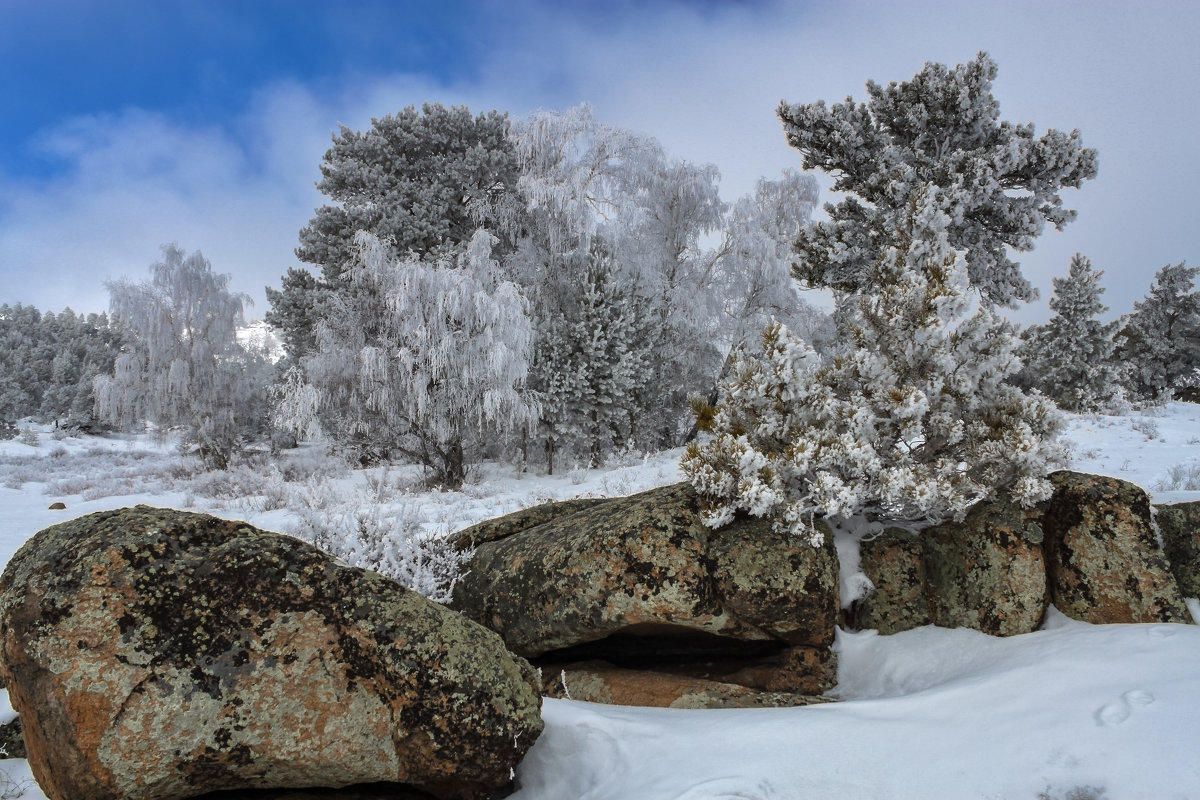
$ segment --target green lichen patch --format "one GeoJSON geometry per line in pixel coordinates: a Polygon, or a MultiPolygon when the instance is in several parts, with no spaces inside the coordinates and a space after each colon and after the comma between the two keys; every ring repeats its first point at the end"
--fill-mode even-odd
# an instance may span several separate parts
{"type": "Polygon", "coordinates": [[[1040,625],[1048,603],[1048,592],[1045,561],[1042,546],[1034,541],[1042,538],[1041,526],[1030,520],[1026,512],[1005,498],[972,507],[963,523],[948,522],[926,530],[922,533],[923,554],[930,610],[934,623],[946,627],[969,627],[991,635],[1008,636],[1032,632],[1040,625]]]}

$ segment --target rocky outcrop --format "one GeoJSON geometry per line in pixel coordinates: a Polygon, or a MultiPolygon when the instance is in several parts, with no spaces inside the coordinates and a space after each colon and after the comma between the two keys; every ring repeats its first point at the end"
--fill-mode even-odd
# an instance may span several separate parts
{"type": "Polygon", "coordinates": [[[899,528],[888,528],[878,537],[860,544],[860,567],[876,588],[854,604],[850,615],[854,628],[875,629],[886,635],[930,624],[946,627],[968,627],[991,635],[1006,636],[1032,632],[1041,623],[1048,600],[1045,565],[1041,544],[1042,531],[1035,518],[1005,499],[976,505],[962,522],[949,522],[927,528],[918,535],[899,528]]]}
{"type": "Polygon", "coordinates": [[[1070,472],[1057,472],[1050,476],[1055,488],[1054,495],[1039,507],[1041,525],[1044,531],[1049,587],[1052,603],[1063,613],[1078,620],[1095,623],[1175,622],[1190,623],[1191,619],[1163,552],[1159,549],[1151,518],[1149,499],[1144,490],[1134,484],[1114,478],[1070,472]]]}
{"type": "Polygon", "coordinates": [[[1045,562],[1041,544],[1043,533],[1035,519],[1009,500],[1004,498],[974,506],[962,522],[947,522],[925,530],[922,535],[923,555],[931,615],[935,624],[944,627],[968,627],[994,636],[1009,636],[1032,632],[1041,624],[1048,600],[1045,562]]]}
{"type": "Polygon", "coordinates": [[[872,582],[874,589],[855,603],[851,611],[851,626],[858,629],[876,629],[882,634],[887,635],[934,623],[927,592],[927,584],[922,537],[903,529],[894,527],[885,529],[878,537],[862,542],[860,546],[860,565],[863,572],[872,582]]]}
{"type": "Polygon", "coordinates": [[[1181,583],[1200,566],[1200,504],[1159,507],[1159,522],[1175,565],[1176,575],[1168,573],[1166,556],[1158,547],[1150,522],[1148,498],[1143,490],[1130,483],[1107,477],[1063,471],[1050,476],[1056,489],[1052,498],[1034,509],[1021,510],[1004,497],[975,505],[962,523],[947,523],[926,529],[918,536],[893,528],[874,540],[861,543],[861,567],[876,589],[853,605],[850,624],[860,629],[875,628],[886,635],[927,624],[969,627],[994,635],[1013,635],[1036,630],[1049,602],[1070,616],[1089,622],[1189,622],[1175,579],[1181,583]]]}
{"type": "Polygon", "coordinates": [[[43,791],[54,800],[165,800],[221,791],[345,786],[381,782],[403,783],[439,798],[481,798],[510,779],[510,771],[542,730],[537,677],[527,663],[508,654],[498,636],[373,572],[342,566],[302,541],[203,515],[140,507],[91,515],[42,530],[17,552],[0,578],[0,665],[13,705],[21,714],[31,767],[43,791]]]}
{"type": "Polygon", "coordinates": [[[1200,598],[1200,501],[1182,503],[1155,505],[1156,517],[1162,539],[1163,550],[1168,560],[1171,571],[1184,597],[1200,598]]]}
{"type": "Polygon", "coordinates": [[[655,673],[686,675],[700,663],[722,682],[750,667],[773,676],[773,691],[820,693],[831,686],[831,648],[838,609],[838,565],[830,534],[820,548],[778,532],[762,519],[743,519],[714,532],[700,522],[697,497],[689,485],[679,484],[628,497],[565,507],[543,507],[464,530],[459,539],[478,545],[464,577],[456,586],[451,606],[499,633],[514,652],[550,665],[598,660],[655,673]]]}

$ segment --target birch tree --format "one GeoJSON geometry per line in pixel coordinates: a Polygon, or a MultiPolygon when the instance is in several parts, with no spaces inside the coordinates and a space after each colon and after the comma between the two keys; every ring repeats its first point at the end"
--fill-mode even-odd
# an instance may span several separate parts
{"type": "Polygon", "coordinates": [[[97,415],[126,429],[150,421],[161,435],[174,426],[183,428],[186,443],[194,446],[199,457],[210,467],[224,469],[243,442],[265,429],[263,394],[269,366],[263,357],[239,345],[236,335],[238,325],[244,324],[243,308],[248,298],[229,290],[230,275],[214,273],[208,260],[198,251],[188,255],[174,243],[163,247],[163,260],[151,266],[151,281],[134,283],[124,279],[108,284],[111,311],[129,331],[130,343],[116,359],[112,374],[97,377],[94,385],[97,415]]]}
{"type": "Polygon", "coordinates": [[[524,389],[532,334],[523,298],[515,284],[503,279],[491,252],[495,238],[480,229],[452,262],[445,257],[437,263],[392,257],[392,249],[367,231],[356,235],[357,257],[345,278],[353,290],[332,297],[333,310],[317,328],[317,352],[301,360],[309,383],[295,386],[278,409],[291,412],[287,425],[305,431],[313,413],[320,413],[323,427],[341,449],[367,464],[397,453],[429,468],[433,484],[458,489],[490,437],[507,435],[537,420],[537,404],[524,389]]]}

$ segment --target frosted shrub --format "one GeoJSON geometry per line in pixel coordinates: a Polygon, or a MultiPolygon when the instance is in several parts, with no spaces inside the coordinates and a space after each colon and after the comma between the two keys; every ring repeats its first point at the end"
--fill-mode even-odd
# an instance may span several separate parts
{"type": "Polygon", "coordinates": [[[35,448],[39,446],[39,435],[37,431],[31,427],[27,426],[22,428],[17,440],[22,444],[35,448]]]}
{"type": "Polygon", "coordinates": [[[739,357],[717,407],[696,400],[697,424],[712,437],[689,447],[680,465],[701,496],[706,524],[720,528],[741,511],[773,518],[777,526],[819,543],[821,536],[811,525],[812,516],[848,517],[865,511],[896,520],[929,521],[963,517],[968,507],[1004,488],[1024,507],[1039,502],[1052,493],[1045,475],[1066,453],[1053,439],[1062,424],[1052,402],[1039,395],[1027,396],[1004,380],[1019,368],[1012,328],[989,307],[979,307],[968,290],[964,255],[948,246],[947,218],[932,186],[914,192],[897,246],[887,248],[875,262],[867,291],[838,296],[835,317],[840,341],[823,357],[776,322],[765,331],[761,357],[739,357]]]}
{"type": "Polygon", "coordinates": [[[316,489],[301,497],[302,503],[296,510],[298,522],[289,533],[312,543],[347,564],[380,572],[436,602],[448,603],[455,583],[472,552],[458,552],[448,537],[425,532],[422,528],[422,518],[416,505],[408,502],[393,507],[374,505],[360,495],[333,501],[329,493],[316,489]]]}
{"type": "Polygon", "coordinates": [[[1132,430],[1136,431],[1143,434],[1147,441],[1151,441],[1160,436],[1160,430],[1156,421],[1150,418],[1142,417],[1131,422],[1130,426],[1132,430]]]}
{"type": "Polygon", "coordinates": [[[1181,490],[1190,491],[1200,490],[1200,464],[1176,464],[1169,469],[1166,477],[1155,482],[1152,488],[1156,491],[1177,491],[1181,490]]]}

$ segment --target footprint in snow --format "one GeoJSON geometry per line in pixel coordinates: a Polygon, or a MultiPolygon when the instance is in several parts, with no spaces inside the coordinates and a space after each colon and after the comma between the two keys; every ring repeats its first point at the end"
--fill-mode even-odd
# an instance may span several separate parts
{"type": "Polygon", "coordinates": [[[1110,726],[1120,724],[1127,720],[1130,714],[1130,709],[1126,703],[1123,702],[1119,703],[1113,703],[1102,706],[1096,713],[1097,724],[1104,726],[1110,726]]]}
{"type": "Polygon", "coordinates": [[[1153,638],[1168,638],[1176,634],[1176,630],[1170,626],[1164,625],[1157,625],[1147,629],[1147,635],[1153,638]]]}
{"type": "Polygon", "coordinates": [[[1126,721],[1129,717],[1133,707],[1145,707],[1155,702],[1155,696],[1150,692],[1140,689],[1128,690],[1123,694],[1120,701],[1102,706],[1096,713],[1097,724],[1102,726],[1109,725],[1117,725],[1126,721]]]}

